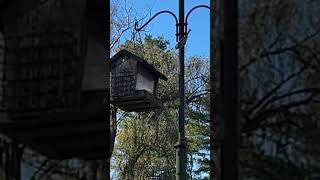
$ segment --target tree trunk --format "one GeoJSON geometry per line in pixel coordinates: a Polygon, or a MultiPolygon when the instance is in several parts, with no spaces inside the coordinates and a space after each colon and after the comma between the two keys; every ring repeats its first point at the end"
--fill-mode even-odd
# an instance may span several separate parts
{"type": "Polygon", "coordinates": [[[117,107],[116,109],[115,107],[111,109],[111,116],[110,131],[111,138],[110,147],[110,160],[113,152],[115,141],[117,130],[117,107]]]}

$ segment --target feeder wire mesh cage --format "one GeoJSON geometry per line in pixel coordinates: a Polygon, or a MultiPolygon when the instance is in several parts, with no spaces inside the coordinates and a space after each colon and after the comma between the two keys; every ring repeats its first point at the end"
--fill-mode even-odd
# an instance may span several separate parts
{"type": "Polygon", "coordinates": [[[129,96],[134,96],[135,94],[135,76],[133,72],[127,71],[121,71],[123,72],[119,72],[113,73],[111,75],[111,94],[112,98],[115,98],[129,96]]]}
{"type": "Polygon", "coordinates": [[[58,28],[50,31],[36,31],[24,33],[5,34],[3,40],[7,45],[0,47],[4,53],[0,65],[0,111],[13,112],[23,112],[47,110],[53,108],[71,107],[75,102],[77,98],[75,95],[78,90],[75,89],[78,83],[79,72],[78,68],[79,60],[76,49],[77,45],[77,41],[70,30],[65,28],[59,29],[58,28]]]}

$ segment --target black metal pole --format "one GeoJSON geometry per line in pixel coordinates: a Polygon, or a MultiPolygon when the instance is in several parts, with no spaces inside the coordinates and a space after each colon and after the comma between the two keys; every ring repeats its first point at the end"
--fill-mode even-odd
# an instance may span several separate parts
{"type": "Polygon", "coordinates": [[[219,0],[210,0],[210,61],[210,121],[209,125],[210,131],[210,167],[209,165],[210,170],[209,179],[212,180],[221,180],[221,139],[222,131],[221,114],[221,110],[220,112],[221,106],[218,104],[221,102],[220,97],[220,70],[221,59],[220,36],[219,32],[221,27],[220,18],[220,5],[219,0]]]}
{"type": "MultiPolygon", "coordinates": [[[[109,135],[108,140],[111,144],[112,140],[111,141],[110,123],[110,75],[110,28],[110,24],[111,26],[110,19],[110,0],[104,0],[103,3],[105,18],[104,16],[105,20],[106,23],[104,37],[105,41],[106,63],[106,73],[107,71],[106,80],[107,86],[106,90],[107,96],[106,111],[107,109],[106,117],[107,115],[107,121],[106,125],[108,134],[109,135]]],[[[105,180],[109,180],[111,179],[110,174],[110,169],[112,154],[112,150],[113,146],[110,145],[110,147],[107,151],[108,153],[106,162],[102,162],[105,164],[102,166],[106,168],[105,176],[107,177],[103,178],[105,177],[101,178],[105,180]]]]}
{"type": "Polygon", "coordinates": [[[221,174],[222,180],[239,180],[239,112],[239,101],[238,97],[239,91],[238,79],[239,81],[238,60],[238,0],[224,0],[223,6],[224,18],[224,32],[222,64],[221,68],[222,70],[221,84],[222,88],[222,112],[224,128],[224,139],[222,151],[222,172],[221,174]]]}
{"type": "Polygon", "coordinates": [[[175,14],[170,11],[161,11],[157,13],[152,17],[145,23],[139,28],[137,21],[135,24],[135,31],[139,31],[149,24],[153,19],[159,15],[164,13],[168,13],[174,17],[176,22],[176,34],[178,43],[176,47],[179,49],[179,103],[178,132],[178,141],[175,146],[176,150],[176,180],[187,180],[187,175],[186,171],[187,167],[187,144],[185,136],[185,83],[184,79],[185,73],[184,67],[185,68],[184,62],[185,50],[185,45],[187,38],[187,21],[190,14],[196,9],[204,7],[210,9],[210,7],[205,5],[200,5],[193,8],[188,12],[185,19],[185,7],[184,0],[179,0],[179,20],[175,15],[175,14]]]}
{"type": "MultiPolygon", "coordinates": [[[[176,146],[176,179],[179,180],[186,180],[186,174],[187,156],[186,149],[185,128],[185,94],[184,73],[184,55],[185,51],[184,44],[180,46],[179,47],[179,100],[179,129],[178,142],[176,146]]],[[[179,41],[184,37],[185,33],[184,12],[184,0],[179,0],[179,25],[178,23],[179,29],[179,41]]]]}

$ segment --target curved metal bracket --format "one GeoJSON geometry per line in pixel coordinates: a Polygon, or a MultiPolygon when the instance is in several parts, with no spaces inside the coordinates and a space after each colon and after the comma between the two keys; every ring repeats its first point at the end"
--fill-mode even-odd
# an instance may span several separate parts
{"type": "Polygon", "coordinates": [[[152,17],[145,23],[140,27],[139,28],[137,22],[135,22],[135,29],[136,31],[140,31],[142,29],[154,19],[154,18],[163,13],[167,13],[171,15],[175,18],[176,24],[178,24],[178,19],[175,14],[170,11],[164,10],[166,11],[161,11],[157,13],[152,17]]]}
{"type": "Polygon", "coordinates": [[[190,15],[195,9],[203,7],[209,9],[210,11],[210,7],[206,5],[199,5],[194,7],[187,13],[186,18],[186,23],[188,23],[188,18],[190,15]]]}
{"type": "Polygon", "coordinates": [[[135,27],[134,29],[139,32],[140,31],[154,19],[154,18],[163,13],[167,13],[173,16],[176,22],[176,35],[177,37],[178,29],[178,19],[174,13],[170,11],[164,10],[165,11],[161,11],[157,13],[153,16],[145,23],[140,27],[138,27],[138,23],[136,21],[135,23],[135,27]]]}
{"type": "Polygon", "coordinates": [[[210,7],[206,5],[200,5],[193,7],[187,14],[186,16],[185,29],[186,27],[185,31],[187,31],[188,21],[188,19],[190,15],[195,9],[202,8],[206,8],[210,10],[210,7]]]}
{"type": "MultiPolygon", "coordinates": [[[[163,10],[165,11],[161,11],[152,16],[149,20],[140,27],[138,27],[138,22],[135,22],[135,26],[134,27],[135,31],[140,31],[146,26],[155,18],[159,15],[165,13],[167,13],[173,16],[176,22],[176,40],[178,43],[179,39],[179,32],[178,28],[180,24],[179,23],[177,16],[172,12],[171,11],[163,10]]],[[[185,19],[185,23],[184,21],[183,24],[185,27],[185,32],[190,32],[186,29],[188,29],[188,19],[190,15],[195,9],[202,8],[202,7],[206,8],[210,10],[210,7],[206,5],[200,5],[193,7],[187,14],[185,19]]]]}

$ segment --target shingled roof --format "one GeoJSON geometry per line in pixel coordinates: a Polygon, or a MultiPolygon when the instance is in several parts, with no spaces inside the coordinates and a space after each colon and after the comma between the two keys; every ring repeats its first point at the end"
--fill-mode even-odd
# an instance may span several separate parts
{"type": "Polygon", "coordinates": [[[110,64],[111,64],[119,59],[120,59],[121,56],[126,56],[131,57],[135,59],[142,65],[149,70],[154,73],[160,78],[166,81],[168,80],[166,76],[160,72],[153,66],[147,62],[147,61],[140,57],[135,55],[127,50],[123,49],[121,50],[111,58],[111,60],[110,64]]]}

